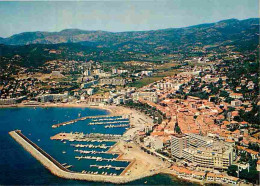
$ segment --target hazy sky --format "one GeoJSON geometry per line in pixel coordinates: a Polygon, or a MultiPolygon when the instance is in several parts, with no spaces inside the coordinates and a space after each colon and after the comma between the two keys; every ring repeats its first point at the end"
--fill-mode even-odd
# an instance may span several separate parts
{"type": "Polygon", "coordinates": [[[107,0],[93,1],[55,1],[6,2],[0,1],[0,36],[5,37],[22,32],[29,31],[59,31],[68,28],[77,28],[87,30],[125,31],[158,29],[176,27],[182,27],[204,23],[208,23],[231,18],[244,19],[254,17],[258,17],[258,0],[167,0],[146,0],[141,1],[135,0],[130,1],[124,0],[111,1],[107,0]]]}

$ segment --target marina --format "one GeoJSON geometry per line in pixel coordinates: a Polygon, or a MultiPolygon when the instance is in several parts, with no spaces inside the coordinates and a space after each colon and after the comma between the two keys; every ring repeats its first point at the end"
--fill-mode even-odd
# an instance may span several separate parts
{"type": "MultiPolygon", "coordinates": [[[[28,143],[20,139],[19,135],[14,131],[9,133],[23,148],[29,152],[45,167],[51,171],[54,175],[68,179],[118,183],[125,183],[148,176],[156,174],[155,172],[145,171],[147,168],[152,169],[144,162],[148,162],[147,157],[146,157],[140,161],[133,160],[133,156],[126,155],[134,148],[128,148],[129,144],[121,140],[126,128],[105,128],[104,125],[93,125],[95,126],[86,125],[92,119],[76,122],[72,125],[68,125],[64,127],[59,127],[54,129],[51,127],[54,120],[59,121],[65,120],[64,115],[70,116],[65,112],[58,118],[50,117],[44,117],[40,120],[38,111],[43,110],[46,114],[59,109],[54,108],[46,109],[37,108],[35,109],[28,109],[29,113],[35,113],[35,117],[30,116],[31,122],[26,125],[26,128],[21,127],[23,133],[29,136],[32,141],[37,143],[41,149],[45,149],[55,162],[62,162],[64,165],[60,164],[61,168],[57,168],[57,166],[49,161],[47,157],[28,143]],[[122,168],[100,168],[90,165],[120,167],[122,168]],[[89,147],[76,148],[70,144],[78,145],[77,144],[86,145],[89,147]],[[95,146],[111,146],[107,149],[97,148],[88,148],[95,146]],[[120,149],[117,149],[118,142],[125,144],[120,147],[120,149]],[[36,118],[41,125],[35,126],[36,118]],[[74,157],[81,157],[82,154],[84,158],[83,157],[80,161],[74,157]],[[56,139],[52,138],[56,135],[56,139]],[[64,169],[67,171],[60,171],[64,169]],[[74,142],[79,141],[79,143],[74,142]]],[[[79,112],[77,112],[69,118],[77,118],[79,112]]],[[[87,112],[80,112],[83,116],[87,112]]],[[[136,155],[136,149],[132,153],[136,155]]],[[[138,157],[145,157],[142,155],[138,155],[138,157]]],[[[140,149],[138,153],[143,153],[140,149]]],[[[56,112],[55,117],[57,117],[56,112]]],[[[20,128],[19,126],[15,128],[20,128]]]]}
{"type": "Polygon", "coordinates": [[[76,156],[74,157],[78,160],[85,159],[89,160],[102,161],[108,161],[109,162],[118,160],[116,158],[112,158],[112,159],[105,158],[94,156],[76,156]]]}
{"type": "Polygon", "coordinates": [[[105,121],[122,120],[124,118],[129,118],[125,116],[126,117],[120,116],[107,116],[101,115],[99,116],[88,116],[75,119],[69,121],[63,122],[56,124],[52,125],[52,128],[57,128],[59,127],[68,125],[73,124],[79,121],[83,121],[89,119],[95,119],[95,121],[105,121]]]}
{"type": "Polygon", "coordinates": [[[88,171],[82,170],[82,172],[74,172],[69,170],[62,165],[67,165],[65,164],[61,164],[31,141],[20,132],[22,131],[15,130],[17,131],[13,131],[9,132],[10,136],[20,144],[25,149],[33,156],[39,161],[55,175],[63,178],[93,181],[116,183],[126,183],[130,181],[137,179],[135,178],[126,177],[122,176],[118,176],[114,173],[110,173],[104,172],[103,174],[99,174],[98,171],[88,171]]]}
{"type": "Polygon", "coordinates": [[[71,144],[71,146],[78,148],[86,148],[84,147],[89,148],[95,148],[106,149],[111,147],[113,146],[108,146],[105,144],[96,145],[90,144],[85,145],[81,144],[71,144]]]}
{"type": "MultiPolygon", "coordinates": [[[[81,154],[108,154],[108,152],[106,151],[93,151],[95,150],[89,151],[76,149],[76,150],[73,151],[78,152],[81,154]]],[[[112,153],[112,155],[115,155],[115,153],[112,153]]]]}

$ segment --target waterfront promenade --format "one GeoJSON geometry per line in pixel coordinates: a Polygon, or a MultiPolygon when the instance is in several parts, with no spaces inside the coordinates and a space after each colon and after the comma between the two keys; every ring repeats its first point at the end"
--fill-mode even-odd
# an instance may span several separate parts
{"type": "Polygon", "coordinates": [[[88,181],[103,182],[107,182],[112,183],[121,184],[133,181],[145,177],[154,175],[159,173],[159,171],[148,172],[144,172],[139,175],[125,175],[123,176],[122,174],[118,176],[100,175],[95,175],[83,173],[75,172],[69,170],[64,167],[57,161],[39,147],[34,143],[31,141],[18,130],[14,131],[9,132],[10,136],[16,141],[27,151],[34,157],[53,174],[59,177],[65,178],[68,179],[83,180],[88,181]]]}

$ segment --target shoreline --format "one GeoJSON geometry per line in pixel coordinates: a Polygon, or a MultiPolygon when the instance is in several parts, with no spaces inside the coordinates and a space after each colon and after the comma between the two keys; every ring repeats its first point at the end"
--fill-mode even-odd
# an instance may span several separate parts
{"type": "MultiPolygon", "coordinates": [[[[12,105],[5,105],[0,106],[0,110],[2,108],[26,108],[35,107],[46,108],[50,107],[57,108],[92,108],[97,109],[104,110],[108,111],[108,115],[117,114],[117,115],[126,114],[124,115],[129,114],[133,117],[136,115],[144,114],[139,111],[137,111],[133,109],[125,107],[112,105],[108,105],[96,106],[79,103],[65,104],[54,104],[50,103],[52,104],[31,105],[20,104],[12,105]]],[[[138,179],[139,179],[151,176],[158,174],[164,174],[179,180],[202,185],[203,183],[202,181],[193,179],[192,180],[188,178],[181,178],[176,175],[175,174],[168,171],[159,170],[151,174],[145,175],[140,176],[138,179]]],[[[127,168],[129,169],[125,170],[119,175],[129,179],[129,176],[126,177],[126,176],[122,174],[123,172],[124,174],[136,163],[136,159],[132,159],[124,157],[124,152],[120,151],[120,155],[117,159],[126,159],[131,162],[130,163],[127,168]]],[[[61,177],[62,176],[56,174],[51,170],[47,167],[27,149],[20,143],[15,139],[19,144],[35,158],[39,161],[40,161],[42,165],[48,169],[55,175],[59,177],[61,177]]],[[[112,147],[114,148],[108,149],[109,153],[112,153],[115,148],[117,148],[118,144],[117,143],[112,147]]],[[[94,180],[89,180],[83,178],[83,180],[89,181],[93,181],[94,180]]],[[[118,183],[126,183],[125,181],[121,182],[121,181],[118,183]]],[[[101,182],[105,182],[102,178],[101,182]]],[[[74,179],[72,178],[68,178],[67,176],[67,179],[74,179]]],[[[130,130],[129,128],[126,132],[130,130]]],[[[136,178],[135,180],[131,180],[133,181],[137,180],[136,178]]],[[[108,181],[108,182],[113,183],[113,182],[108,181]]],[[[92,175],[90,176],[94,176],[96,175],[92,175]]],[[[130,182],[132,181],[128,181],[126,182],[130,182]]],[[[82,177],[81,179],[78,180],[82,180],[82,177]]]]}
{"type": "Polygon", "coordinates": [[[43,104],[39,104],[35,105],[24,104],[6,105],[0,105],[0,109],[7,108],[46,108],[91,108],[100,110],[104,110],[108,111],[108,113],[107,115],[115,114],[122,115],[126,115],[126,113],[128,113],[132,112],[132,109],[123,107],[124,106],[106,105],[91,105],[83,103],[62,103],[58,104],[54,103],[47,103],[43,104]]]}

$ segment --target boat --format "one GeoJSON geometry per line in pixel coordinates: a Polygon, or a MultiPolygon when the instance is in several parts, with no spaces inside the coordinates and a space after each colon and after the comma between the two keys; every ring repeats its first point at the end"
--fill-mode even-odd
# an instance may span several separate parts
{"type": "Polygon", "coordinates": [[[67,151],[62,151],[63,154],[67,153],[65,152],[67,151]]]}

